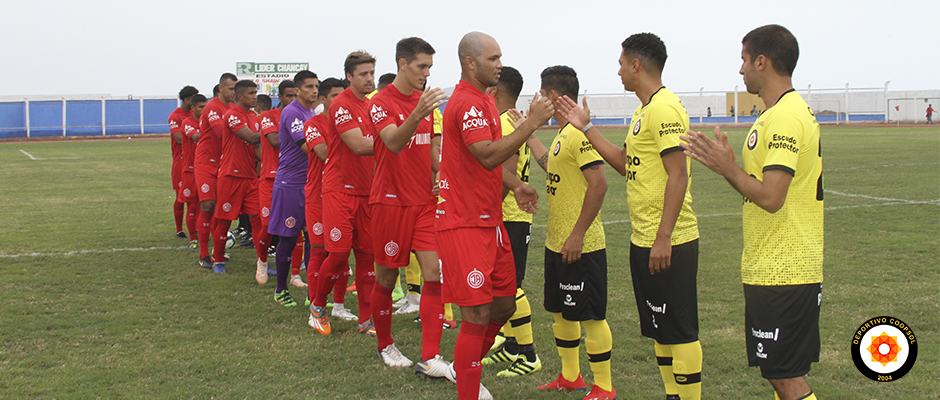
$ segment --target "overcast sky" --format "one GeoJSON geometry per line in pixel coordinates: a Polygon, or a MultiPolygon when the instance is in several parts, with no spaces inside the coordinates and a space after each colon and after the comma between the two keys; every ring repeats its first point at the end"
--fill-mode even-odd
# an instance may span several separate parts
{"type": "Polygon", "coordinates": [[[623,89],[616,74],[621,41],[634,32],[654,32],[664,40],[669,55],[664,72],[664,83],[674,91],[732,91],[737,84],[744,91],[739,69],[741,38],[751,29],[773,22],[787,27],[799,39],[801,55],[794,76],[794,85],[804,89],[810,83],[814,88],[881,87],[889,80],[891,90],[940,89],[940,1],[707,1],[467,1],[408,1],[245,1],[116,1],[112,0],[60,1],[33,0],[29,1],[4,1],[0,8],[5,21],[0,26],[1,75],[6,78],[0,95],[107,94],[122,96],[175,95],[183,85],[193,85],[208,94],[222,72],[234,72],[236,62],[308,62],[319,77],[341,76],[343,59],[352,50],[363,49],[377,56],[376,75],[394,71],[394,47],[399,38],[421,36],[437,49],[430,85],[443,87],[454,86],[460,77],[456,46],[466,32],[477,30],[493,35],[501,45],[504,64],[518,68],[526,81],[524,93],[537,91],[540,70],[550,65],[567,64],[578,72],[582,89],[592,93],[620,93],[623,89]]]}

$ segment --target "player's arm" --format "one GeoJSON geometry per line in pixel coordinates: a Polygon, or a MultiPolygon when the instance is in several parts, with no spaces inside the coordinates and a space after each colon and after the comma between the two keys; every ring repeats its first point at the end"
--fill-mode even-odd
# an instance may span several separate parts
{"type": "Polygon", "coordinates": [[[761,208],[770,213],[776,213],[785,203],[789,185],[793,177],[790,171],[775,169],[764,171],[762,181],[746,173],[735,161],[734,153],[727,139],[727,133],[720,132],[720,127],[716,126],[714,135],[716,140],[712,140],[700,132],[688,131],[681,139],[687,142],[681,144],[685,154],[698,161],[713,171],[724,177],[733,188],[761,208]]]}
{"type": "Polygon", "coordinates": [[[497,141],[485,140],[476,142],[467,146],[470,152],[484,168],[491,171],[498,167],[521,147],[532,133],[547,122],[554,113],[554,107],[548,98],[541,98],[537,92],[530,105],[529,117],[517,127],[514,132],[497,141]]]}
{"type": "MultiPolygon", "coordinates": [[[[312,148],[315,154],[320,160],[325,162],[327,157],[328,151],[328,146],[324,143],[319,143],[312,148]]],[[[305,146],[302,148],[307,152],[307,147],[305,146]]]]}
{"type": "Polygon", "coordinates": [[[686,155],[679,151],[671,151],[661,157],[665,170],[668,175],[664,193],[663,211],[657,234],[651,249],[649,269],[651,275],[663,271],[671,266],[671,236],[678,218],[685,196],[686,189],[688,185],[688,172],[686,168],[686,155]]]}
{"type": "Polygon", "coordinates": [[[196,132],[189,136],[189,137],[193,142],[198,143],[198,140],[200,135],[198,132],[198,130],[193,130],[196,132]]]}
{"type": "Polygon", "coordinates": [[[435,174],[439,173],[440,169],[440,158],[441,142],[442,136],[437,134],[432,137],[431,142],[431,164],[432,170],[435,174]]]}
{"type": "Polygon", "coordinates": [[[175,131],[170,133],[173,141],[178,145],[182,145],[182,133],[178,131],[175,131]]]}
{"type": "Polygon", "coordinates": [[[279,148],[279,137],[278,132],[274,131],[276,132],[271,132],[264,134],[264,136],[267,140],[270,145],[275,148],[279,148]]]}
{"type": "Polygon", "coordinates": [[[516,173],[519,155],[518,157],[518,152],[514,154],[502,164],[502,172],[503,192],[502,197],[505,198],[509,191],[513,190],[524,183],[518,178],[516,173]]]}
{"type": "Polygon", "coordinates": [[[547,171],[548,149],[544,145],[534,134],[528,138],[526,142],[530,149],[532,157],[536,160],[536,163],[540,166],[543,171],[547,171]]]}
{"type": "Polygon", "coordinates": [[[421,121],[423,119],[432,113],[434,109],[440,106],[446,97],[442,89],[438,88],[431,89],[426,88],[420,98],[415,108],[403,122],[400,126],[394,124],[390,124],[381,129],[379,136],[389,150],[395,154],[400,153],[410,141],[421,121]]]}
{"type": "MultiPolygon", "coordinates": [[[[254,151],[257,162],[262,160],[262,154],[261,149],[259,145],[255,145],[254,147],[254,151]]],[[[260,169],[260,164],[258,166],[260,169]]]]}
{"type": "MultiPolygon", "coordinates": [[[[598,152],[604,160],[616,170],[620,175],[625,176],[626,172],[626,148],[618,146],[608,140],[592,125],[590,129],[584,133],[591,144],[598,152]]],[[[583,97],[582,101],[583,107],[579,107],[575,101],[566,96],[556,99],[556,101],[562,113],[569,122],[576,128],[583,131],[583,127],[590,123],[590,110],[587,105],[587,99],[583,97]]]]}
{"type": "Polygon", "coordinates": [[[356,155],[373,155],[373,140],[366,138],[363,134],[361,128],[352,128],[340,134],[340,137],[345,145],[356,155]]]}
{"type": "Polygon", "coordinates": [[[581,211],[569,237],[566,240],[561,250],[563,261],[569,264],[573,263],[580,259],[582,253],[584,236],[587,230],[600,211],[608,187],[603,162],[599,161],[588,165],[582,171],[588,185],[584,198],[581,211]]]}
{"type": "Polygon", "coordinates": [[[260,133],[251,131],[248,127],[243,127],[235,132],[236,136],[237,136],[249,144],[256,145],[260,143],[260,133]]]}

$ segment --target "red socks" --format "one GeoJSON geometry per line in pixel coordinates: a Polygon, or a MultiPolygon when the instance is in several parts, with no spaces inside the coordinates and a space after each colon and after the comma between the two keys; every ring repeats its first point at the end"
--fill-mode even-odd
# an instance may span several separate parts
{"type": "Polygon", "coordinates": [[[495,342],[495,337],[504,325],[505,325],[505,321],[501,322],[493,320],[491,320],[486,330],[484,340],[479,359],[483,358],[495,342]]]}
{"type": "Polygon", "coordinates": [[[185,203],[178,201],[174,201],[174,213],[176,229],[176,232],[183,232],[182,222],[183,223],[185,203]]]}
{"type": "Polygon", "coordinates": [[[465,320],[461,322],[454,352],[454,366],[457,378],[458,400],[478,400],[482,367],[480,353],[488,327],[471,323],[465,320]]]}
{"type": "Polygon", "coordinates": [[[377,334],[378,349],[381,350],[394,342],[392,338],[391,331],[392,294],[393,288],[386,288],[378,284],[374,284],[371,296],[371,306],[374,326],[377,334]]]}
{"type": "Polygon", "coordinates": [[[197,228],[197,218],[198,202],[193,202],[189,203],[186,203],[186,217],[185,215],[186,226],[188,230],[189,238],[191,240],[196,240],[197,238],[196,234],[197,228]]]}
{"type": "Polygon", "coordinates": [[[333,291],[334,299],[334,303],[344,303],[344,299],[349,278],[351,274],[349,269],[348,258],[343,267],[341,274],[334,285],[333,291]]]}
{"type": "Polygon", "coordinates": [[[199,258],[201,259],[209,256],[209,244],[212,233],[210,228],[213,212],[199,210],[197,220],[198,226],[197,226],[199,249],[199,258]]]}
{"type": "Polygon", "coordinates": [[[359,307],[359,324],[365,323],[372,317],[371,308],[371,296],[375,282],[374,263],[374,255],[370,253],[365,253],[353,250],[356,262],[355,278],[357,290],[357,295],[359,307]]]}
{"type": "Polygon", "coordinates": [[[435,282],[425,281],[420,303],[419,315],[421,319],[422,331],[422,347],[421,360],[425,361],[433,358],[440,353],[440,345],[443,327],[444,313],[444,306],[441,295],[442,286],[440,282],[435,282]]]}
{"type": "Polygon", "coordinates": [[[312,247],[310,253],[310,260],[307,261],[307,272],[308,294],[308,298],[312,302],[316,297],[316,293],[319,287],[319,283],[318,282],[320,269],[328,254],[323,247],[312,247]]]}
{"type": "Polygon", "coordinates": [[[299,275],[300,266],[303,261],[304,242],[302,235],[298,235],[297,240],[295,247],[292,252],[291,259],[291,275],[299,275]]]}
{"type": "Polygon", "coordinates": [[[266,227],[263,227],[261,223],[261,219],[258,215],[249,217],[250,224],[252,228],[252,240],[256,250],[257,257],[261,260],[266,262],[267,258],[267,246],[261,244],[262,235],[262,229],[266,229],[266,227]]]}
{"type": "Polygon", "coordinates": [[[213,233],[213,253],[212,262],[225,262],[224,256],[225,250],[225,244],[230,226],[232,221],[226,220],[217,220],[213,233]]]}
{"type": "MultiPolygon", "coordinates": [[[[263,224],[259,232],[253,233],[253,237],[257,238],[256,249],[257,250],[259,246],[264,250],[258,252],[259,259],[263,262],[268,262],[268,250],[273,236],[267,232],[268,226],[263,224]]],[[[253,222],[252,224],[253,228],[255,225],[253,222]]]]}
{"type": "MultiPolygon", "coordinates": [[[[343,273],[341,269],[348,261],[348,255],[344,253],[330,253],[323,262],[319,272],[319,278],[317,282],[318,287],[313,301],[313,305],[319,307],[325,307],[327,297],[334,286],[337,280],[343,273]]],[[[345,291],[345,287],[342,289],[345,291]]]]}

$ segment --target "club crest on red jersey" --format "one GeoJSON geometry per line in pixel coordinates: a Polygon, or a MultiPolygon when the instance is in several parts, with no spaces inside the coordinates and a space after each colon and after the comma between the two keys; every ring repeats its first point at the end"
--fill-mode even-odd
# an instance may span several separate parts
{"type": "Polygon", "coordinates": [[[202,193],[208,193],[210,189],[210,186],[207,184],[203,184],[200,189],[202,193]]]}
{"type": "Polygon", "coordinates": [[[230,212],[232,209],[232,204],[227,202],[222,205],[223,212],[230,212]]]}
{"type": "Polygon", "coordinates": [[[342,237],[342,233],[339,229],[334,227],[331,231],[330,233],[330,237],[333,242],[338,242],[342,237]]]}
{"type": "Polygon", "coordinates": [[[399,250],[399,246],[396,242],[390,241],[385,245],[384,249],[387,256],[392,257],[396,256],[398,254],[399,250]]]}
{"type": "Polygon", "coordinates": [[[189,197],[191,196],[191,192],[190,189],[184,189],[183,192],[184,197],[189,197]]]}
{"type": "Polygon", "coordinates": [[[473,289],[478,289],[483,286],[485,280],[485,276],[481,271],[477,270],[473,270],[468,274],[467,279],[468,286],[469,286],[473,289]]]}
{"type": "Polygon", "coordinates": [[[313,225],[313,233],[318,236],[322,235],[323,233],[323,224],[319,222],[318,222],[313,225]]]}
{"type": "Polygon", "coordinates": [[[270,214],[270,211],[268,207],[262,207],[261,211],[261,215],[266,218],[268,218],[270,214]]]}

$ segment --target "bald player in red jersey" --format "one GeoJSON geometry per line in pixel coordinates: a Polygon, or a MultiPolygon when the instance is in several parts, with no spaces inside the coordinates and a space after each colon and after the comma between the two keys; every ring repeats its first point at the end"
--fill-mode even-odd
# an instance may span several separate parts
{"type": "Polygon", "coordinates": [[[331,330],[325,311],[326,298],[347,261],[349,252],[352,248],[356,259],[355,277],[359,308],[359,333],[375,334],[371,316],[371,294],[375,278],[373,264],[374,260],[371,229],[372,219],[371,208],[368,203],[372,185],[374,166],[373,147],[374,127],[370,120],[368,108],[370,102],[365,96],[372,91],[374,84],[375,58],[367,53],[357,51],[348,55],[344,64],[345,75],[351,86],[334,99],[327,114],[334,129],[323,132],[328,148],[328,162],[325,167],[323,179],[323,208],[331,211],[323,214],[325,248],[329,254],[322,266],[317,294],[311,306],[311,315],[308,323],[321,334],[328,335],[331,330]]]}
{"type": "Polygon", "coordinates": [[[215,227],[215,220],[214,215],[216,200],[217,179],[221,157],[222,146],[221,142],[223,126],[222,118],[232,105],[235,98],[234,87],[237,80],[236,75],[229,73],[225,73],[220,77],[219,90],[219,96],[208,102],[199,121],[200,125],[200,139],[197,144],[195,162],[194,161],[196,184],[199,192],[200,204],[200,212],[197,218],[197,229],[199,240],[199,265],[205,268],[212,268],[212,262],[209,256],[208,245],[212,233],[215,227]]]}
{"type": "Polygon", "coordinates": [[[434,134],[431,113],[447,98],[441,88],[425,89],[435,51],[425,40],[415,37],[401,39],[396,46],[398,73],[392,83],[372,97],[371,118],[380,139],[373,142],[376,166],[370,200],[373,210],[373,245],[376,263],[376,281],[371,300],[380,356],[388,366],[410,367],[413,363],[397,349],[391,335],[392,292],[399,277],[398,269],[409,265],[410,254],[414,252],[421,268],[425,285],[421,301],[422,347],[421,356],[415,369],[416,373],[433,378],[444,378],[448,365],[439,354],[444,311],[441,295],[440,272],[434,226],[436,203],[432,162],[431,140],[434,134]]]}
{"type": "MultiPolygon", "coordinates": [[[[182,129],[182,124],[184,119],[192,116],[191,97],[198,93],[197,89],[191,86],[184,86],[179,93],[179,98],[182,104],[172,112],[168,117],[168,121],[170,129],[172,162],[171,171],[171,181],[174,192],[179,191],[181,184],[183,140],[182,129]]],[[[178,198],[174,203],[174,215],[176,227],[176,237],[180,239],[186,239],[182,226],[185,211],[184,209],[185,203],[178,198]]],[[[192,238],[192,233],[194,226],[189,226],[192,238]]]]}
{"type": "MultiPolygon", "coordinates": [[[[482,358],[494,343],[496,334],[514,312],[516,287],[514,262],[509,241],[502,225],[502,164],[520,148],[536,129],[548,121],[555,111],[550,101],[536,94],[530,106],[527,119],[512,133],[502,138],[499,113],[493,97],[485,93],[486,89],[497,84],[501,67],[501,50],[495,39],[479,32],[470,32],[463,37],[458,47],[462,74],[444,112],[441,157],[440,199],[438,203],[436,227],[442,271],[443,301],[456,303],[461,308],[462,322],[455,347],[453,369],[448,371],[448,378],[456,381],[460,400],[493,398],[480,383],[482,358]]],[[[513,191],[522,210],[534,212],[537,194],[529,185],[522,185],[513,191]]]]}
{"type": "Polygon", "coordinates": [[[261,126],[259,117],[252,109],[257,103],[257,85],[249,80],[242,80],[235,84],[236,103],[223,116],[224,125],[222,141],[223,147],[218,179],[217,196],[217,206],[215,212],[217,223],[213,236],[213,273],[226,273],[224,255],[225,245],[231,221],[237,219],[240,213],[249,216],[254,232],[252,232],[256,251],[260,258],[262,254],[266,256],[266,249],[258,244],[261,222],[256,214],[260,209],[258,202],[257,176],[255,166],[255,161],[261,153],[259,147],[261,126]]]}
{"type": "Polygon", "coordinates": [[[196,188],[194,173],[194,163],[196,144],[200,133],[198,121],[207,103],[206,97],[200,94],[191,96],[191,105],[192,115],[183,119],[181,133],[180,185],[177,194],[177,201],[187,204],[186,224],[189,231],[190,245],[193,249],[198,248],[198,242],[196,238],[196,211],[198,207],[198,192],[196,188]]]}

